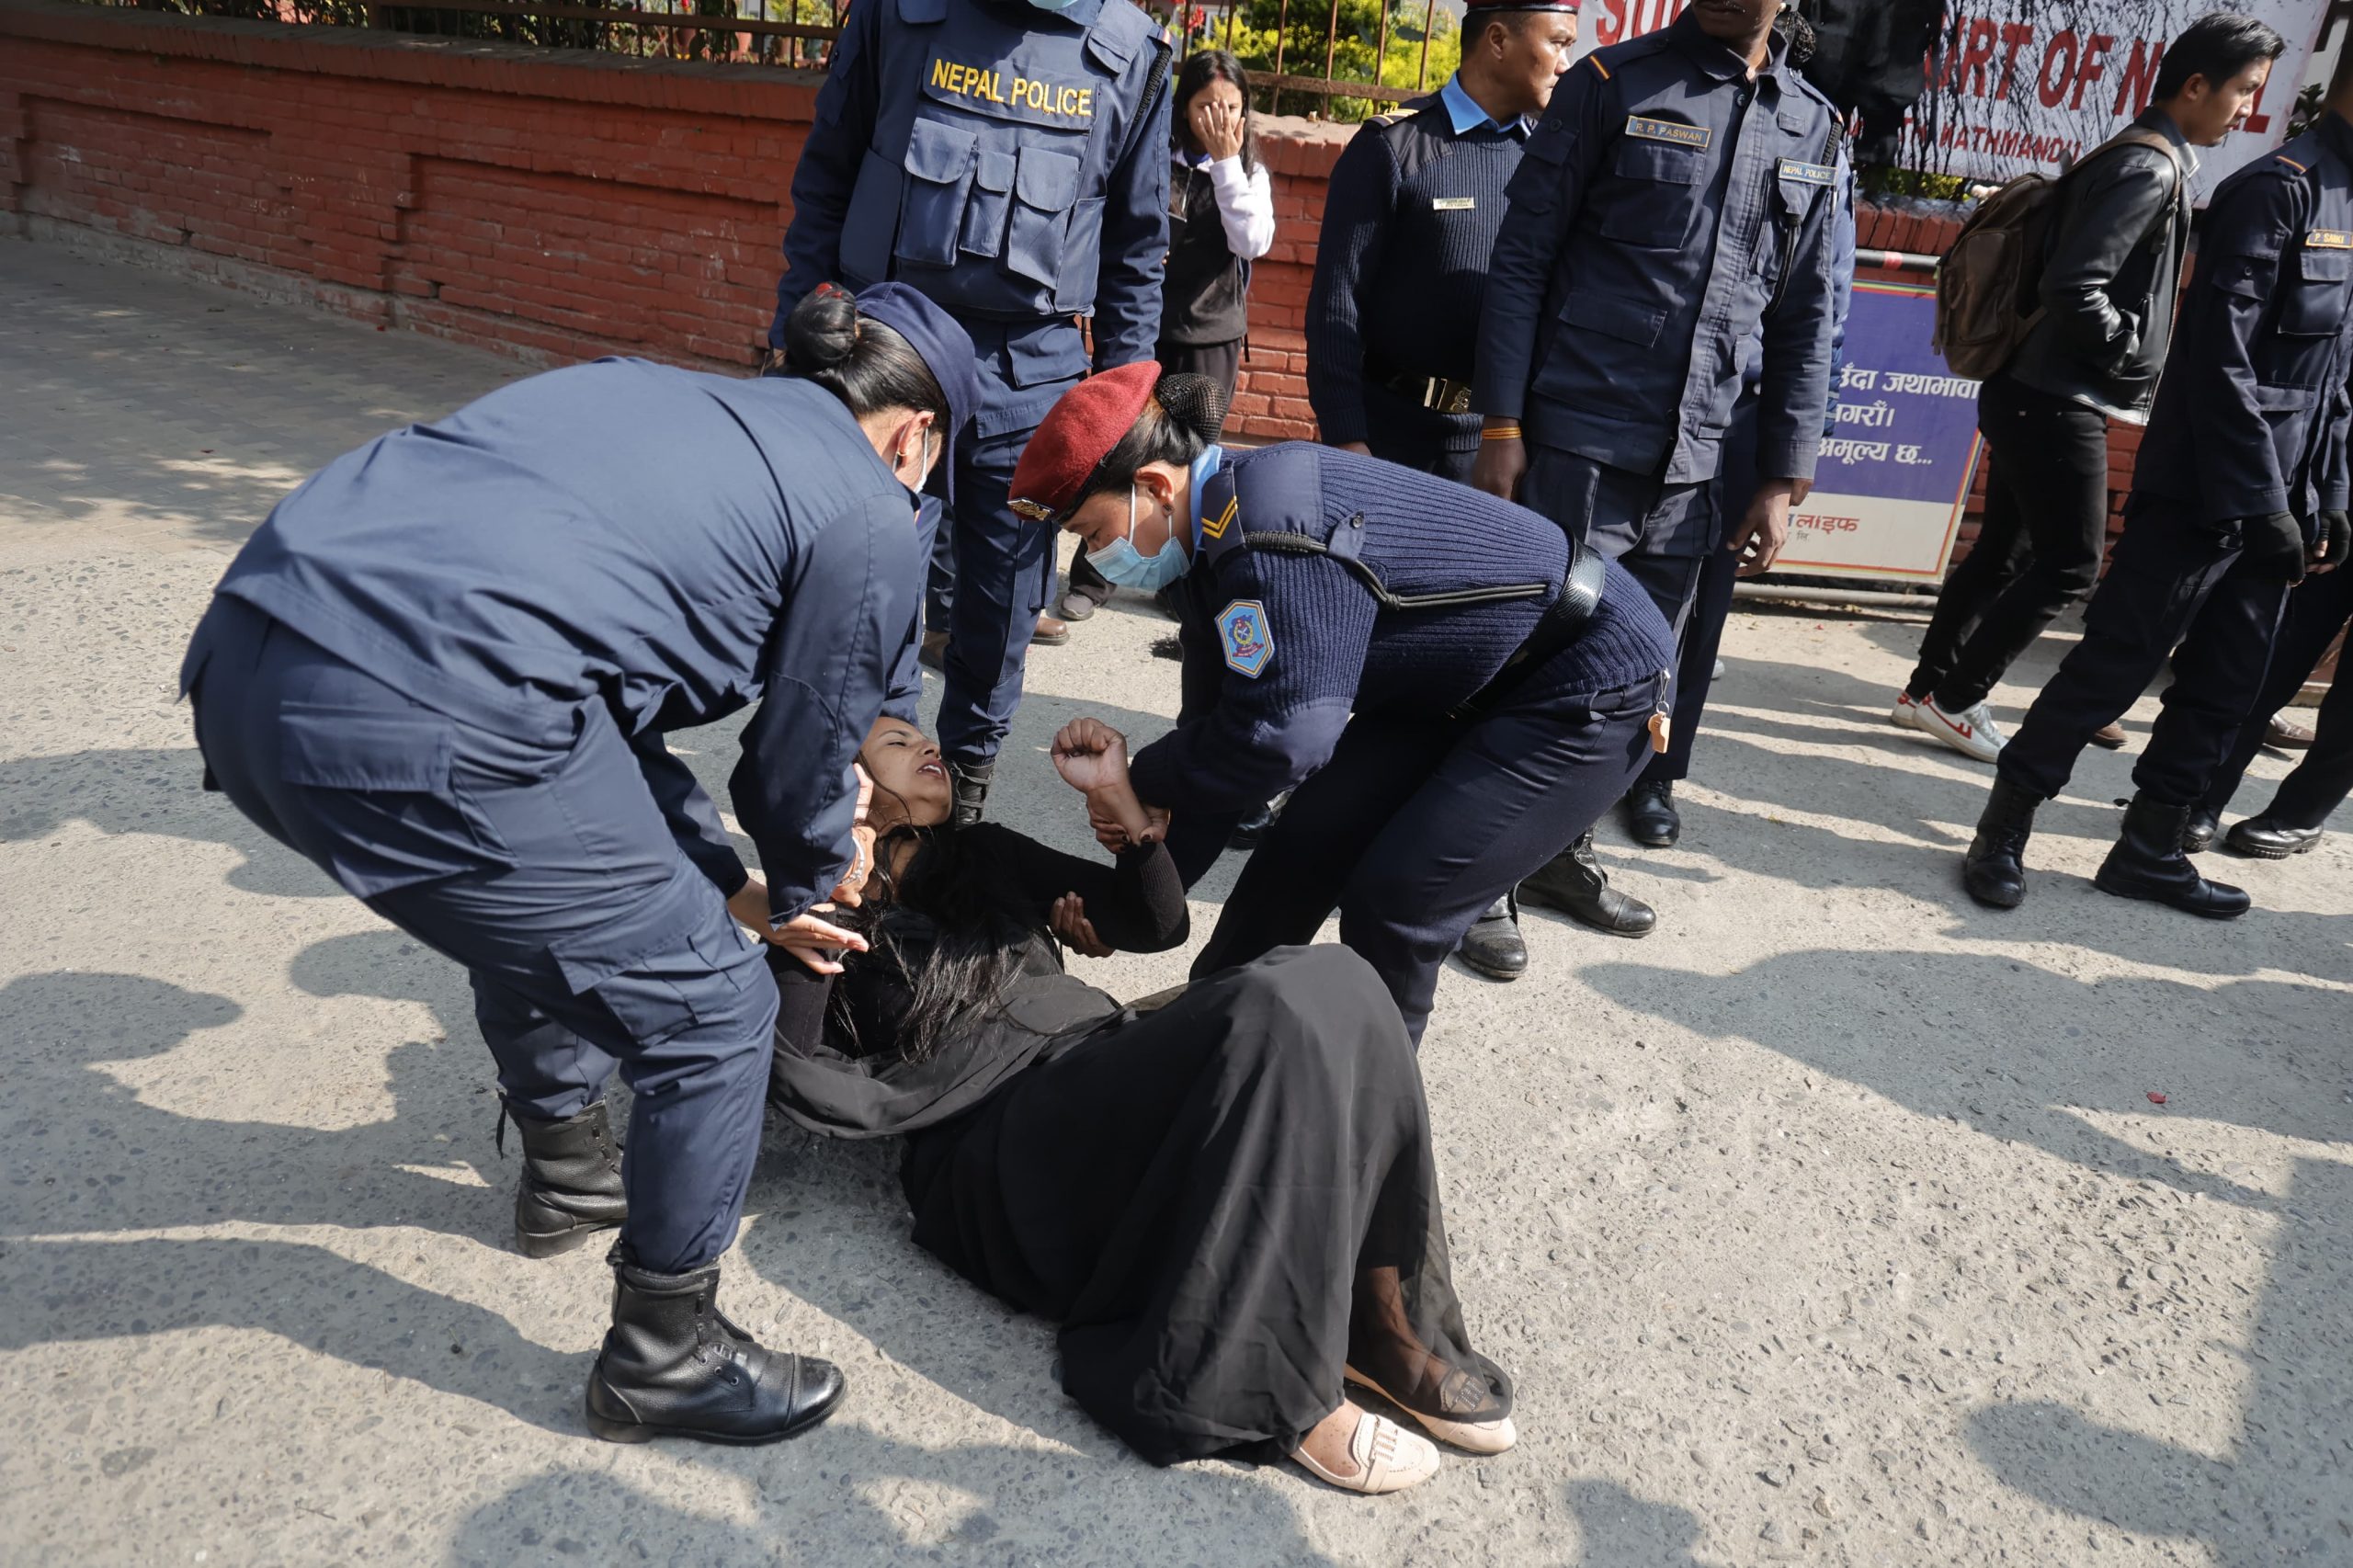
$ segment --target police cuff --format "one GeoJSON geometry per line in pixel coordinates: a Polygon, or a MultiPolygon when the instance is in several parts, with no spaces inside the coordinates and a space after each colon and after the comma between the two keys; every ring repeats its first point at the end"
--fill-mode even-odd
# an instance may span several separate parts
{"type": "Polygon", "coordinates": [[[731,900],[747,885],[750,880],[749,872],[739,858],[731,853],[723,864],[714,858],[701,868],[722,893],[722,897],[731,900]]]}

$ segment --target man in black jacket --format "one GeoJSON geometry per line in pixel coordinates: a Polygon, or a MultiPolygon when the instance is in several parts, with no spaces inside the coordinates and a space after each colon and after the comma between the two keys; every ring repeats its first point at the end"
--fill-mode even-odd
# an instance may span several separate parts
{"type": "MultiPolygon", "coordinates": [[[[2149,139],[2110,147],[2067,175],[2059,188],[2040,286],[2040,316],[2006,368],[1980,389],[1980,424],[1991,461],[1984,527],[1972,552],[1947,580],[1913,673],[1890,716],[1898,726],[1919,729],[1978,761],[1994,762],[2005,742],[1985,700],[2012,663],[2066,607],[2091,593],[2102,557],[2109,505],[2108,421],[2145,424],[2168,346],[2188,228],[2195,146],[2215,146],[2245,121],[2285,43],[2272,28],[2240,14],[2218,13],[2195,21],[2165,51],[2151,106],[2132,125],[2149,139]]],[[[2093,739],[2120,745],[2120,731],[2093,739]]]]}

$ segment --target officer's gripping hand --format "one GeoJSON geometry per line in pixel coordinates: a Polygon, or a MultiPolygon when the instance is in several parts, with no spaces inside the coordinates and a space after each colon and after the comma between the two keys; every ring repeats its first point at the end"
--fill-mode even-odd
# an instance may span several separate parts
{"type": "Polygon", "coordinates": [[[1518,437],[1483,437],[1471,478],[1474,488],[1506,500],[1515,500],[1529,466],[1524,439],[1518,437]]]}
{"type": "Polygon", "coordinates": [[[1050,918],[1050,927],[1064,946],[1086,957],[1100,958],[1112,956],[1117,950],[1101,939],[1085,912],[1084,901],[1077,893],[1072,892],[1056,899],[1050,918]]]}
{"type": "Polygon", "coordinates": [[[2302,529],[2293,516],[2285,511],[2244,518],[2239,521],[2243,553],[2250,571],[2264,580],[2296,583],[2303,576],[2306,556],[2302,529]]]}
{"type": "Polygon", "coordinates": [[[840,974],[843,966],[833,955],[843,951],[868,952],[869,942],[857,933],[834,925],[820,916],[833,911],[832,903],[821,903],[782,926],[767,931],[768,941],[788,952],[817,974],[840,974]]]}
{"type": "Polygon", "coordinates": [[[1790,530],[1790,514],[1794,499],[1800,493],[1802,482],[1779,478],[1761,483],[1740,524],[1731,537],[1727,547],[1741,558],[1736,574],[1745,578],[1768,571],[1787,543],[1790,530]]]}
{"type": "Polygon", "coordinates": [[[2306,562],[2307,570],[2314,575],[2336,570],[2343,564],[2348,552],[2353,551],[2353,516],[2343,510],[2333,510],[2321,513],[2318,537],[2306,562]]]}

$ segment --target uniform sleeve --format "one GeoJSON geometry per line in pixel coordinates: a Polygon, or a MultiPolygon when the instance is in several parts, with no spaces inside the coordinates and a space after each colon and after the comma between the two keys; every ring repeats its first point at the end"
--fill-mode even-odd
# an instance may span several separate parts
{"type": "MultiPolygon", "coordinates": [[[[1216,702],[1146,747],[1131,760],[1131,779],[1141,799],[1177,813],[1234,814],[1253,809],[1303,780],[1328,759],[1347,721],[1373,628],[1375,607],[1370,594],[1329,557],[1236,549],[1216,566],[1215,601],[1220,609],[1245,599],[1260,605],[1269,653],[1256,678],[1225,667],[1222,650],[1205,652],[1221,667],[1216,702]]],[[[1189,678],[1199,642],[1186,648],[1189,678]]]]}
{"type": "Polygon", "coordinates": [[[1239,157],[1211,162],[1208,170],[1228,249],[1237,259],[1248,263],[1265,256],[1273,244],[1276,226],[1269,175],[1264,164],[1245,170],[1239,157]]]}
{"type": "Polygon", "coordinates": [[[1147,46],[1154,53],[1145,78],[1150,97],[1123,156],[1111,172],[1102,222],[1100,261],[1093,329],[1096,370],[1099,371],[1154,358],[1162,315],[1164,275],[1168,239],[1170,115],[1166,43],[1156,39],[1147,46]]]}
{"type": "Polygon", "coordinates": [[[1523,413],[1552,273],[1567,234],[1576,222],[1590,178],[1610,140],[1603,132],[1608,99],[1614,96],[1597,56],[1589,55],[1563,78],[1506,191],[1508,204],[1494,248],[1480,324],[1472,402],[1483,415],[1517,418],[1523,413]]]}
{"type": "Polygon", "coordinates": [[[1323,439],[1335,445],[1366,441],[1368,429],[1363,393],[1364,362],[1363,327],[1371,281],[1381,267],[1388,221],[1395,205],[1398,174],[1388,146],[1376,129],[1358,131],[1336,162],[1330,176],[1306,318],[1308,392],[1323,439]]]}
{"type": "Polygon", "coordinates": [[[668,750],[661,732],[649,730],[631,738],[630,744],[638,758],[642,773],[679,849],[718,887],[723,896],[731,897],[744,887],[749,876],[710,800],[689,767],[668,750]]]}
{"type": "Polygon", "coordinates": [[[1803,222],[1779,294],[1763,316],[1763,359],[1756,472],[1763,480],[1813,480],[1824,431],[1821,412],[1827,406],[1837,291],[1833,256],[1834,216],[1839,205],[1834,187],[1813,203],[1803,222]]]}
{"type": "Polygon", "coordinates": [[[2317,478],[2318,507],[2323,512],[2353,510],[2353,451],[2348,451],[2348,442],[2353,440],[2353,384],[2339,387],[2331,401],[2318,460],[2317,478]]]}
{"type": "Polygon", "coordinates": [[[2119,272],[2169,209],[2175,177],[2170,161],[2149,148],[2128,148],[2107,154],[2084,170],[2063,227],[2055,237],[2041,277],[2039,300],[2060,341],[2077,358],[2095,367],[2113,367],[2130,357],[2139,346],[2142,324],[2119,310],[2109,293],[2119,272]]]}
{"type": "Polygon", "coordinates": [[[743,754],[730,781],[737,816],[760,853],[774,919],[780,925],[822,901],[849,867],[856,790],[852,759],[880,712],[920,580],[912,520],[904,503],[879,496],[835,519],[812,540],[770,641],[765,698],[743,734],[743,754]]]}
{"type": "Polygon", "coordinates": [[[778,303],[767,337],[772,347],[782,347],[784,322],[800,301],[820,283],[840,278],[840,233],[879,106],[880,85],[876,76],[871,34],[884,5],[852,6],[831,57],[815,108],[813,122],[796,165],[790,187],[792,214],[783,242],[786,268],[778,284],[778,303]]]}
{"type": "Polygon", "coordinates": [[[2245,180],[2221,197],[2211,210],[2192,293],[2165,373],[2186,378],[2186,406],[2200,410],[2207,423],[2196,443],[2201,511],[2206,521],[2216,522],[2289,510],[2288,491],[2268,424],[2262,411],[2253,351],[2279,278],[2282,257],[2302,230],[2305,210],[2304,188],[2300,181],[2268,176],[2245,180]]]}

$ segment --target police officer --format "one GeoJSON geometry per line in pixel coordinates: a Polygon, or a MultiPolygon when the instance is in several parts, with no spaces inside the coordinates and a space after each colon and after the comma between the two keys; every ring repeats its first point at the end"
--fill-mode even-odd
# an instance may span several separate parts
{"type": "Polygon", "coordinates": [[[1348,142],[1331,172],[1306,318],[1308,395],[1324,441],[1467,483],[1480,442],[1470,382],[1482,300],[1507,187],[1535,119],[1548,102],[1577,34],[1574,0],[1472,0],[1464,19],[1462,64],[1431,101],[1405,113],[1375,117],[1348,142]]]}
{"type": "MultiPolygon", "coordinates": [[[[1293,442],[1235,456],[1211,444],[1222,413],[1206,381],[1137,365],[1093,379],[1067,395],[1034,437],[1015,477],[1016,504],[1062,522],[1112,582],[1146,590],[1181,584],[1184,695],[1176,728],[1136,755],[1130,772],[1137,796],[1167,821],[1168,847],[1189,883],[1216,858],[1237,814],[1287,787],[1298,790],[1249,859],[1193,972],[1201,976],[1289,944],[1309,943],[1336,906],[1344,941],[1374,964],[1417,1040],[1429,1013],[1438,968],[1475,916],[1618,798],[1641,763],[1664,698],[1671,643],[1664,621],[1634,579],[1529,511],[1427,474],[1334,449],[1293,442]]],[[[1120,741],[1106,726],[1084,719],[1057,736],[1059,753],[1098,751],[1120,741]]]]}
{"type": "MultiPolygon", "coordinates": [[[[1702,555],[1723,537],[1711,498],[1748,339],[1763,335],[1757,462],[1765,480],[1731,534],[1747,574],[1768,568],[1787,535],[1789,507],[1811,486],[1827,389],[1832,316],[1829,246],[1834,110],[1786,62],[1786,43],[1771,28],[1780,0],[1696,0],[1668,28],[1593,52],[1563,77],[1511,184],[1482,318],[1473,403],[1485,417],[1473,483],[1498,495],[1516,495],[1592,547],[1624,562],[1679,633],[1694,599],[1702,555]]],[[[1609,887],[1586,838],[1578,839],[1518,891],[1610,934],[1643,937],[1656,924],[1651,908],[1609,887]]]]}
{"type": "Polygon", "coordinates": [[[2250,906],[2244,891],[2203,879],[2183,851],[2189,815],[2207,796],[2260,689],[2290,585],[2338,546],[2324,519],[2348,507],[2347,377],[2353,369],[2353,56],[2339,67],[2323,118],[2307,132],[2235,173],[2217,188],[2137,465],[2122,537],[2085,614],[2085,631],[1996,759],[1997,778],[1964,861],[1964,887],[1979,903],[2014,908],[2025,896],[2022,858],[2036,807],[2063,790],[2088,737],[2126,710],[2172,654],[2175,678],[2133,776],[2138,790],[2096,883],[2106,892],[2227,919],[2250,906]]]}
{"type": "Polygon", "coordinates": [[[434,423],[391,433],[327,466],[279,505],[224,575],[183,665],[208,778],[264,831],[308,857],[378,915],[468,969],[503,1099],[525,1150],[515,1239],[532,1256],[567,1250],[618,1224],[612,1324],[588,1384],[590,1429],[619,1441],[667,1434],[743,1444],[789,1437],[833,1410],[844,1383],[827,1363],[764,1348],[716,1313],[717,1259],[733,1240],[757,1146],[777,995],[744,923],[821,971],[860,939],[822,917],[828,899],[854,902],[871,850],[852,758],[881,705],[917,594],[916,492],[979,397],[969,340],[951,319],[914,290],[885,284],[855,301],[836,288],[805,301],[786,324],[791,374],[746,381],[617,358],[529,378],[434,423]],[[710,722],[756,702],[730,790],[767,881],[749,875],[693,773],[665,748],[665,732],[710,722]],[[626,1162],[620,1161],[600,1091],[617,1065],[634,1091],[626,1162]]]}
{"type": "MultiPolygon", "coordinates": [[[[1006,492],[1019,450],[1057,397],[1088,369],[1078,317],[1091,316],[1097,369],[1150,359],[1160,325],[1162,270],[1168,242],[1168,48],[1155,25],[1129,0],[876,0],[849,8],[795,174],[773,346],[792,307],[821,281],[903,280],[945,307],[971,333],[985,389],[972,433],[951,456],[958,496],[947,520],[955,567],[938,734],[956,781],[959,821],[980,815],[998,750],[1021,693],[1026,653],[1052,586],[1052,531],[1007,509],[1006,492]]],[[[890,713],[913,720],[921,686],[912,645],[896,668],[890,713]]],[[[924,544],[929,550],[940,510],[926,507],[924,544]]]]}

